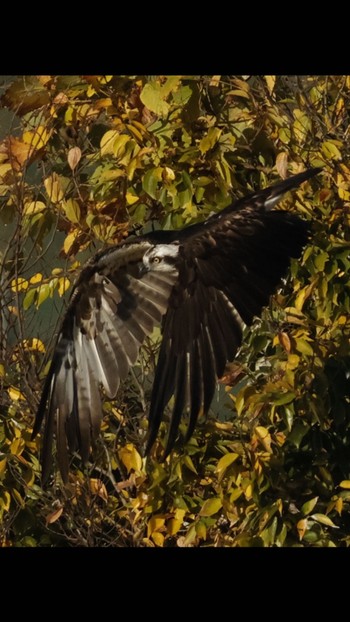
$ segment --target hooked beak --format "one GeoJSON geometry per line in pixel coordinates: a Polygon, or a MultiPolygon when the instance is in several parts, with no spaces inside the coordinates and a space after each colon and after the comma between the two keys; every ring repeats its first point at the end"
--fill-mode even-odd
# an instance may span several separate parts
{"type": "Polygon", "coordinates": [[[139,264],[138,271],[138,277],[141,278],[149,271],[149,269],[143,262],[139,264]]]}

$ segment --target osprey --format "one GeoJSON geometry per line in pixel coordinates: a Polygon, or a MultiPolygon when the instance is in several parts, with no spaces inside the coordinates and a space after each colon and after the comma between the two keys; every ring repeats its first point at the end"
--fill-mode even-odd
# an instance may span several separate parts
{"type": "Polygon", "coordinates": [[[163,336],[156,368],[150,404],[147,453],[155,441],[164,410],[173,395],[174,399],[165,455],[169,454],[175,443],[182,414],[187,413],[189,418],[186,440],[192,435],[199,413],[206,414],[213,399],[217,379],[223,376],[227,362],[233,359],[241,343],[243,328],[259,315],[287,270],[291,257],[298,258],[309,236],[308,224],[295,215],[272,209],[282,195],[318,173],[320,169],[315,167],[241,199],[202,222],[177,231],[158,231],[130,239],[96,254],[83,268],[75,284],[57,339],[34,424],[33,437],[37,434],[45,417],[42,457],[42,479],[46,481],[51,466],[53,437],[56,436],[58,463],[63,479],[67,481],[69,468],[69,453],[78,450],[84,462],[88,460],[91,446],[98,435],[102,419],[100,384],[109,398],[115,398],[120,382],[125,380],[131,366],[136,363],[140,347],[155,326],[160,324],[163,336]]]}

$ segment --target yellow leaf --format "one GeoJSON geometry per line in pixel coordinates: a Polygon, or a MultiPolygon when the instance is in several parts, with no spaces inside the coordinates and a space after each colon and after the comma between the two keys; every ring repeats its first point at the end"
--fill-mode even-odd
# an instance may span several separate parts
{"type": "Polygon", "coordinates": [[[10,507],[11,501],[11,497],[8,491],[3,491],[0,497],[0,502],[3,509],[3,510],[8,511],[10,507]]]}
{"type": "Polygon", "coordinates": [[[308,356],[313,356],[314,352],[310,344],[304,339],[299,338],[297,339],[296,340],[296,347],[297,351],[308,356]]]}
{"type": "Polygon", "coordinates": [[[182,521],[186,513],[186,510],[181,508],[177,508],[175,511],[175,519],[182,521]]]}
{"type": "Polygon", "coordinates": [[[343,508],[343,500],[340,496],[336,501],[335,506],[335,508],[339,515],[341,515],[343,508]]]}
{"type": "Polygon", "coordinates": [[[7,459],[5,458],[2,460],[0,460],[0,478],[4,474],[6,469],[7,459]]]}
{"type": "Polygon", "coordinates": [[[152,534],[152,539],[157,546],[163,547],[164,543],[164,537],[162,533],[156,532],[152,534]]]}
{"type": "Polygon", "coordinates": [[[293,370],[298,367],[298,366],[300,362],[300,357],[296,354],[289,354],[288,356],[287,367],[288,369],[293,370]]]}
{"type": "Polygon", "coordinates": [[[78,224],[80,220],[81,214],[81,212],[79,204],[77,200],[71,198],[62,202],[62,207],[69,221],[75,224],[78,224]]]}
{"type": "Polygon", "coordinates": [[[40,339],[36,338],[33,338],[29,340],[23,340],[23,346],[27,349],[32,351],[36,351],[45,352],[45,347],[43,343],[40,339]]]}
{"type": "Polygon", "coordinates": [[[173,170],[169,167],[164,167],[162,176],[165,183],[168,183],[174,180],[175,178],[175,174],[173,170]]]}
{"type": "Polygon", "coordinates": [[[55,522],[59,519],[63,512],[63,508],[61,507],[51,513],[46,517],[46,526],[55,522]]]}
{"type": "Polygon", "coordinates": [[[29,281],[31,284],[35,284],[41,282],[43,278],[43,275],[41,273],[37,273],[31,277],[29,281]]]}
{"type": "Polygon", "coordinates": [[[246,487],[244,491],[245,496],[247,500],[251,499],[253,490],[252,486],[253,485],[249,483],[246,487]]]}
{"type": "Polygon", "coordinates": [[[316,283],[312,283],[307,286],[301,289],[298,293],[296,297],[295,304],[295,308],[299,311],[301,311],[306,300],[309,298],[313,291],[316,283]]]}
{"type": "Polygon", "coordinates": [[[142,467],[142,459],[140,455],[133,444],[129,443],[122,447],[119,451],[119,456],[124,465],[129,473],[132,469],[136,471],[140,471],[142,467]]]}
{"type": "Polygon", "coordinates": [[[62,200],[63,200],[68,186],[70,182],[68,178],[61,176],[54,172],[54,173],[45,179],[44,180],[44,184],[46,192],[51,202],[55,204],[62,200]]]}
{"type": "Polygon", "coordinates": [[[119,137],[120,135],[119,131],[115,130],[108,130],[102,137],[100,143],[101,154],[102,156],[107,155],[112,155],[114,154],[113,149],[113,147],[115,139],[119,137]]]}
{"type": "Polygon", "coordinates": [[[206,517],[211,516],[217,513],[222,507],[222,502],[220,498],[219,497],[215,497],[205,501],[199,513],[200,516],[204,516],[206,517]]]}
{"type": "Polygon", "coordinates": [[[311,516],[311,518],[322,524],[335,528],[339,528],[338,526],[334,524],[332,520],[327,516],[323,514],[316,513],[311,516]]]}
{"type": "Polygon", "coordinates": [[[12,165],[9,163],[4,163],[0,165],[0,180],[1,178],[4,182],[6,176],[8,172],[12,171],[12,165]]]}
{"type": "Polygon", "coordinates": [[[11,454],[18,456],[20,456],[23,451],[25,447],[25,443],[23,439],[20,437],[13,440],[10,446],[10,450],[11,454]]]}
{"type": "Polygon", "coordinates": [[[25,216],[29,216],[44,211],[46,208],[46,204],[41,201],[31,201],[33,202],[26,203],[24,204],[23,215],[25,216]]]}
{"type": "Polygon", "coordinates": [[[58,287],[57,287],[59,295],[62,297],[63,295],[68,289],[70,287],[70,283],[69,279],[65,277],[61,277],[58,281],[58,287]]]}
{"type": "Polygon", "coordinates": [[[270,434],[266,428],[262,426],[256,426],[255,431],[256,435],[266,451],[270,453],[272,452],[271,447],[271,438],[270,434]]]}
{"type": "Polygon", "coordinates": [[[132,205],[138,201],[139,201],[139,197],[136,196],[129,192],[127,192],[126,195],[126,201],[128,205],[132,205]]]}
{"type": "Polygon", "coordinates": [[[202,154],[206,153],[208,151],[213,148],[218,141],[222,133],[222,130],[216,127],[211,127],[208,131],[207,135],[203,138],[201,140],[199,143],[199,148],[202,154]]]}
{"type": "Polygon", "coordinates": [[[5,376],[5,369],[4,364],[0,363],[0,378],[4,378],[5,376]]]}
{"type": "Polygon", "coordinates": [[[149,520],[147,524],[147,537],[151,537],[156,532],[160,530],[164,527],[165,521],[165,517],[162,515],[153,515],[149,520]]]}
{"type": "Polygon", "coordinates": [[[293,113],[296,119],[293,123],[293,127],[296,139],[300,143],[304,142],[309,131],[311,131],[312,127],[311,121],[306,114],[302,110],[298,109],[294,109],[293,113]]]}
{"type": "Polygon", "coordinates": [[[273,93],[276,81],[276,76],[272,75],[266,75],[268,76],[264,76],[266,82],[270,95],[273,93]]]}
{"type": "Polygon", "coordinates": [[[27,162],[33,153],[33,149],[31,145],[28,144],[23,141],[18,139],[13,136],[10,136],[7,141],[7,147],[9,156],[11,160],[11,165],[14,170],[19,171],[23,165],[27,162]]]}
{"type": "Polygon", "coordinates": [[[22,277],[18,277],[17,279],[13,279],[11,282],[11,290],[15,292],[24,291],[28,288],[29,284],[27,280],[22,277]]]}
{"type": "Polygon", "coordinates": [[[89,484],[90,486],[90,491],[94,494],[100,497],[103,501],[107,502],[108,500],[108,495],[107,490],[105,485],[101,480],[93,478],[90,478],[89,484]]]}
{"type": "Polygon", "coordinates": [[[75,229],[67,235],[64,241],[63,248],[64,253],[68,256],[79,234],[80,233],[78,229],[75,229]]]}
{"type": "Polygon", "coordinates": [[[207,529],[205,524],[203,521],[199,521],[195,526],[196,533],[198,537],[204,540],[206,540],[207,536],[207,529]]]}
{"type": "Polygon", "coordinates": [[[306,518],[304,519],[299,520],[296,526],[298,532],[299,540],[301,541],[303,538],[305,534],[307,528],[307,524],[308,522],[306,518]]]}
{"type": "Polygon", "coordinates": [[[113,153],[116,159],[118,159],[122,158],[125,154],[126,149],[126,145],[129,141],[130,139],[128,135],[122,134],[121,134],[114,140],[113,145],[113,153]]]}
{"type": "Polygon", "coordinates": [[[340,160],[342,156],[337,145],[341,145],[342,144],[338,141],[324,141],[321,148],[323,153],[326,158],[331,160],[334,159],[340,160]]]}
{"type": "Polygon", "coordinates": [[[339,485],[342,488],[346,489],[350,489],[350,480],[342,480],[339,485]]]}
{"type": "Polygon", "coordinates": [[[34,149],[38,150],[44,147],[47,143],[52,134],[52,130],[48,130],[45,126],[38,126],[35,130],[31,131],[24,132],[22,137],[24,142],[30,145],[30,146],[34,151],[34,149]]]}
{"type": "Polygon", "coordinates": [[[81,158],[82,153],[80,148],[78,147],[74,147],[69,150],[68,154],[68,158],[67,158],[69,166],[70,166],[71,170],[75,171],[74,170],[78,164],[81,158]]]}
{"type": "Polygon", "coordinates": [[[228,453],[223,456],[220,459],[217,464],[216,471],[216,472],[219,476],[219,481],[221,480],[228,467],[239,457],[239,454],[235,453],[228,453]]]}
{"type": "Polygon", "coordinates": [[[169,520],[167,524],[167,530],[169,535],[172,536],[176,534],[178,532],[182,525],[182,520],[178,520],[178,519],[173,518],[169,520]]]}
{"type": "Polygon", "coordinates": [[[7,389],[7,390],[10,397],[13,401],[25,400],[25,396],[22,394],[20,390],[15,387],[11,386],[7,389]]]}

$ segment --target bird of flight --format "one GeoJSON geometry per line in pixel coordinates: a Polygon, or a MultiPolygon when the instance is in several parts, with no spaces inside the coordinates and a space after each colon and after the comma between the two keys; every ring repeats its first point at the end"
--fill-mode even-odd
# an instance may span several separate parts
{"type": "Polygon", "coordinates": [[[259,315],[288,269],[290,258],[298,258],[309,237],[308,224],[296,215],[273,208],[282,195],[318,173],[320,169],[314,167],[274,185],[242,198],[205,221],[177,231],[159,231],[128,239],[93,256],[83,268],[75,284],[58,335],[49,371],[46,378],[33,429],[33,437],[37,434],[45,418],[42,455],[42,480],[46,482],[51,468],[53,438],[56,437],[58,463],[63,479],[67,481],[69,469],[69,452],[79,451],[83,461],[87,462],[91,447],[99,433],[102,417],[100,384],[109,398],[115,398],[119,386],[137,360],[140,347],[156,325],[161,325],[162,341],[154,379],[149,411],[149,428],[146,452],[152,447],[157,435],[165,407],[174,398],[165,456],[171,451],[176,440],[182,415],[188,414],[187,441],[192,434],[199,414],[207,414],[214,395],[217,379],[223,376],[227,361],[232,361],[241,343],[243,328],[259,315]]]}

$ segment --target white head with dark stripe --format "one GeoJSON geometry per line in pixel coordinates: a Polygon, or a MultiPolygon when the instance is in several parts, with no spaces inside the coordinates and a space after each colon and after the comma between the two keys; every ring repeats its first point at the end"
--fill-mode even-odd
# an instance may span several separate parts
{"type": "Polygon", "coordinates": [[[146,251],[143,257],[143,265],[145,271],[153,271],[172,272],[177,269],[176,265],[179,252],[179,243],[173,243],[171,244],[159,244],[152,247],[146,251]]]}

